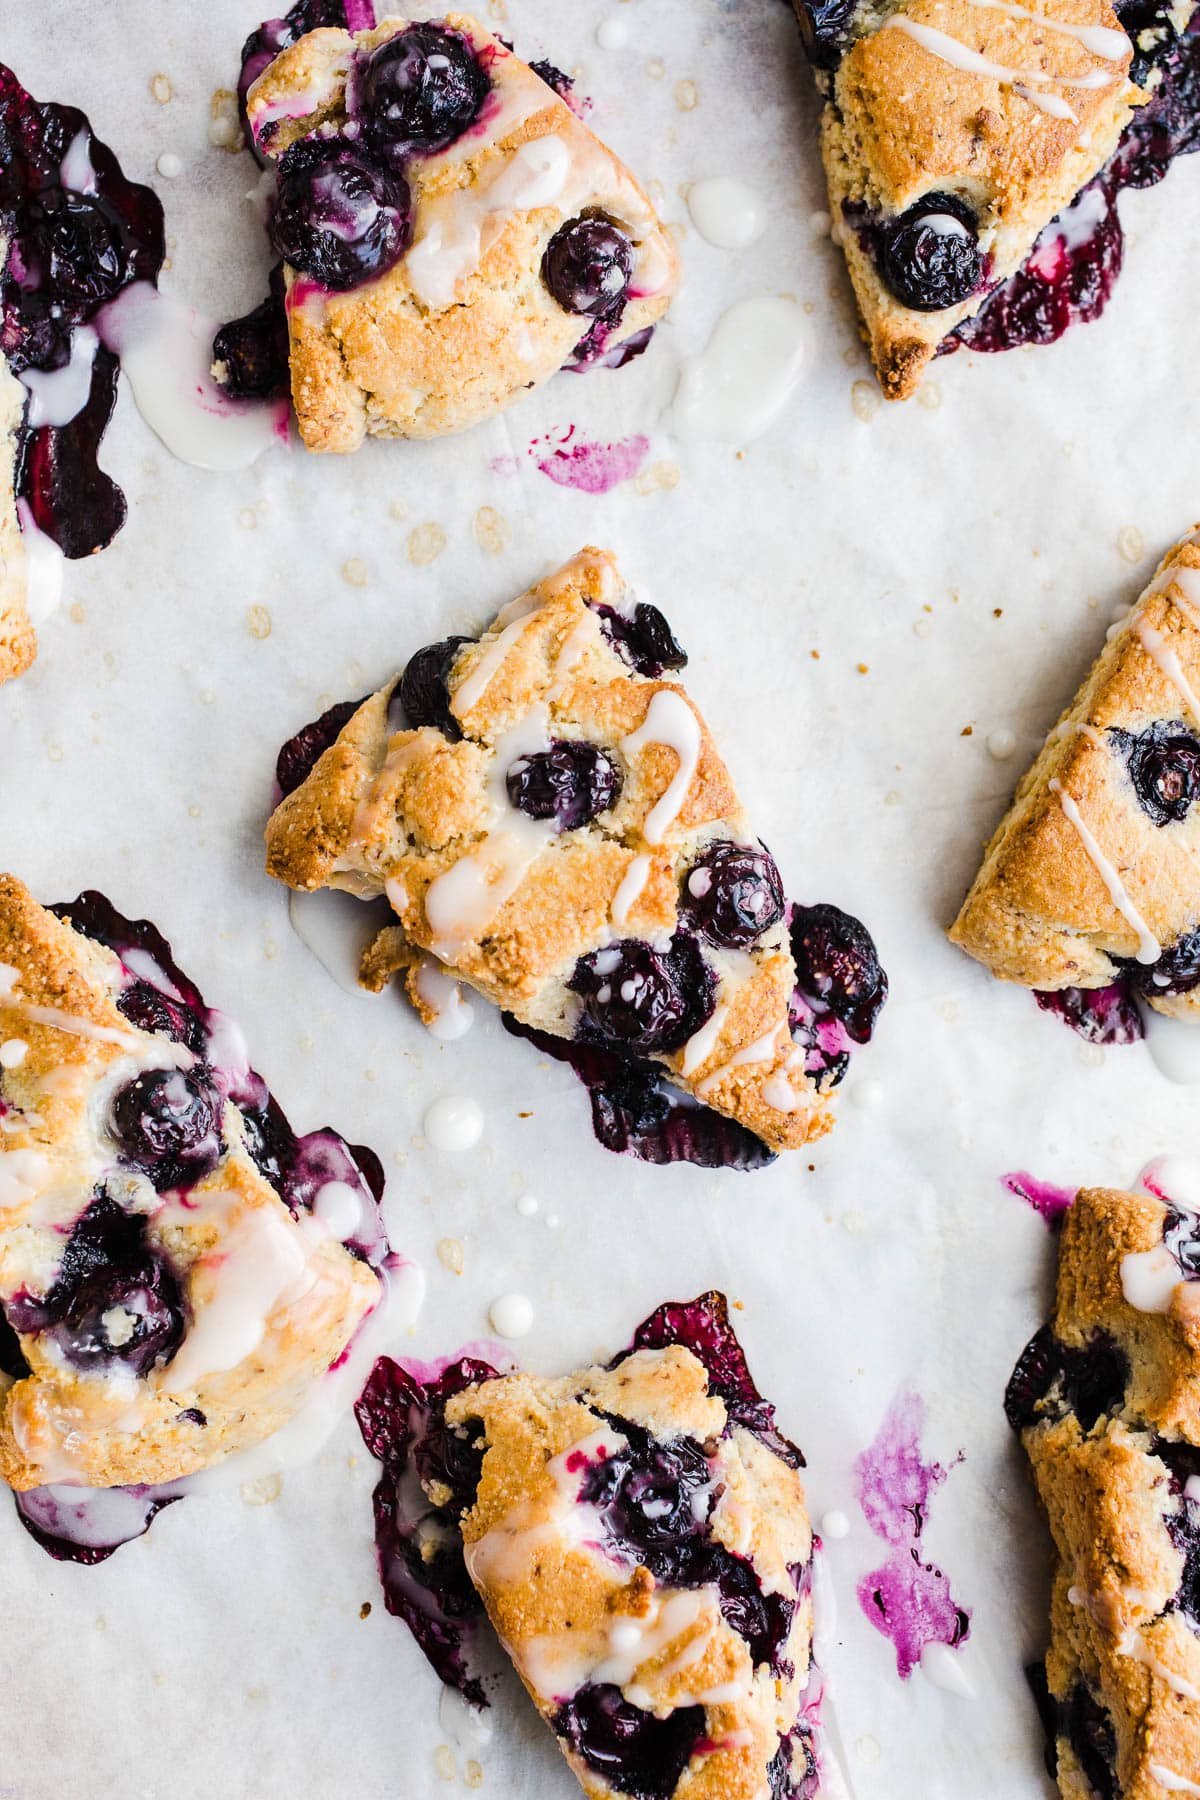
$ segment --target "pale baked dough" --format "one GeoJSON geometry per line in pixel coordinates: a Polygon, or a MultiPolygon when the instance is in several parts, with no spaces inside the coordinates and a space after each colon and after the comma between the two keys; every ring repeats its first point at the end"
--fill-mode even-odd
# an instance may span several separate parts
{"type": "MultiPolygon", "coordinates": [[[[1200,926],[1200,807],[1192,806],[1184,819],[1157,826],[1141,806],[1112,728],[1136,735],[1158,721],[1180,721],[1191,733],[1200,733],[1192,702],[1200,693],[1200,534],[1199,527],[1171,549],[1125,623],[1115,630],[1076,697],[1048,738],[986,850],[984,860],[949,936],[1000,978],[1042,990],[1108,986],[1138,957],[1141,940],[1133,918],[1139,916],[1158,945],[1166,949],[1200,926]],[[1084,830],[1068,813],[1075,809],[1084,830]]],[[[1149,979],[1138,989],[1156,1010],[1180,1017],[1200,1013],[1200,988],[1174,995],[1157,993],[1149,979]]]]}
{"type": "Polygon", "coordinates": [[[60,1352],[53,1331],[17,1333],[30,1373],[14,1382],[0,1377],[0,1474],[18,1491],[58,1482],[94,1487],[173,1481],[265,1439],[293,1415],[344,1348],[380,1294],[378,1278],[309,1213],[295,1218],[247,1154],[238,1106],[224,1103],[222,1155],[214,1170],[182,1197],[156,1193],[146,1177],[121,1168],[106,1125],[113,1096],[135,1075],[154,1068],[185,1068],[196,1060],[182,1044],[132,1025],[114,1003],[132,978],[115,953],[42,908],[14,876],[0,876],[0,1042],[26,1045],[21,1062],[0,1068],[0,1303],[44,1295],[52,1286],[72,1227],[102,1189],[128,1211],[146,1215],[148,1243],[165,1258],[182,1287],[188,1328],[172,1359],[138,1378],[119,1364],[79,1369],[60,1352]],[[242,1315],[249,1288],[256,1296],[258,1340],[239,1343],[235,1318],[210,1370],[188,1350],[191,1331],[207,1314],[209,1351],[223,1308],[242,1315]],[[188,1363],[186,1380],[172,1373],[188,1363]]]}
{"type": "MultiPolygon", "coordinates": [[[[293,400],[302,439],[311,451],[350,452],[369,435],[425,439],[463,430],[497,413],[562,368],[592,322],[559,306],[541,279],[542,258],[551,237],[567,220],[584,213],[601,213],[626,231],[635,246],[635,264],[629,304],[606,344],[611,350],[658,320],[668,308],[679,274],[674,242],[634,177],[539,76],[472,17],[450,13],[444,22],[471,41],[494,86],[478,122],[446,150],[413,157],[404,165],[414,204],[414,243],[385,275],[344,292],[329,292],[285,264],[293,400]],[[566,174],[560,193],[544,204],[486,206],[486,189],[510,170],[523,146],[553,136],[566,147],[566,174]],[[450,262],[428,254],[438,236],[459,243],[478,231],[478,254],[464,258],[457,280],[450,262]]],[[[249,124],[265,154],[275,157],[319,126],[336,129],[345,124],[346,77],[355,52],[369,52],[410,23],[393,15],[368,32],[316,29],[280,54],[250,88],[247,104],[249,124]]]]}
{"type": "MultiPolygon", "coordinates": [[[[386,893],[401,925],[385,931],[363,961],[362,983],[380,989],[394,972],[406,971],[410,996],[427,1019],[418,968],[426,952],[521,1021],[559,1036],[573,1036],[578,1002],[566,986],[578,960],[616,938],[668,939],[676,924],[680,882],[703,848],[716,840],[756,841],[710,733],[677,681],[647,679],[629,668],[602,629],[596,607],[625,611],[633,604],[611,553],[589,548],[502,611],[489,631],[457,652],[448,680],[451,702],[465,735],[452,743],[435,727],[398,731],[388,718],[394,680],[361,705],[300,787],[280,803],[267,828],[267,871],[297,890],[337,887],[369,899],[386,893]],[[624,775],[618,802],[589,825],[538,840],[505,797],[504,775],[515,759],[549,740],[577,738],[605,747],[624,775]],[[695,738],[695,765],[682,773],[682,755],[664,741],[630,742],[660,695],[695,738]],[[477,885],[455,932],[430,920],[429,890],[454,868],[477,885]],[[660,803],[670,818],[661,838],[647,836],[660,803]],[[613,906],[631,895],[619,920],[613,906]]],[[[831,1128],[830,1082],[810,1076],[788,1030],[788,1008],[797,977],[784,920],[745,952],[704,951],[719,978],[715,1032],[706,1027],[686,1046],[659,1060],[673,1082],[744,1124],[775,1149],[797,1147],[831,1128]]]]}

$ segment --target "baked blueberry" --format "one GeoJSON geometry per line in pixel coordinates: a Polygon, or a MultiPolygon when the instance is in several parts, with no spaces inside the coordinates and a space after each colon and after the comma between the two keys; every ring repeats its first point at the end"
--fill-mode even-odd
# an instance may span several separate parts
{"type": "Polygon", "coordinates": [[[623,1047],[638,1054],[666,1054],[678,1049],[710,1018],[715,1002],[716,977],[691,934],[679,930],[664,953],[639,940],[625,939],[580,959],[567,986],[583,998],[578,1035],[623,1047]]]}
{"type": "Polygon", "coordinates": [[[615,1684],[588,1684],[561,1707],[553,1720],[554,1729],[593,1772],[630,1800],[670,1800],[705,1730],[704,1706],[679,1707],[663,1719],[628,1702],[615,1684]]]}
{"type": "Polygon", "coordinates": [[[283,267],[278,262],[271,271],[268,297],[248,313],[221,326],[213,340],[214,377],[225,392],[236,399],[268,399],[286,395],[289,389],[289,342],[284,297],[283,267]]]}
{"type": "Polygon", "coordinates": [[[1150,996],[1176,995],[1192,991],[1200,982],[1200,926],[1164,948],[1154,964],[1144,965],[1132,960],[1115,959],[1124,977],[1137,992],[1150,996]]]}
{"type": "Polygon", "coordinates": [[[44,197],[38,247],[45,259],[41,285],[60,296],[67,306],[85,313],[116,296],[127,279],[127,266],[118,227],[97,198],[61,191],[44,197]]]}
{"type": "Polygon", "coordinates": [[[633,247],[628,236],[610,221],[600,216],[581,216],[565,223],[552,237],[543,256],[542,274],[546,287],[561,307],[575,314],[609,318],[623,306],[633,272],[633,247]]]}
{"type": "Polygon", "coordinates": [[[412,24],[371,51],[359,68],[354,88],[354,113],[362,120],[370,145],[391,158],[415,151],[430,152],[446,148],[474,123],[491,88],[487,75],[467,38],[443,25],[428,22],[412,24]]]}
{"type": "Polygon", "coordinates": [[[830,70],[836,68],[849,40],[851,24],[858,0],[804,0],[804,4],[796,9],[802,39],[809,62],[816,68],[830,70]]]}
{"type": "Polygon", "coordinates": [[[434,726],[453,742],[462,738],[461,728],[449,707],[448,675],[460,648],[474,640],[461,636],[451,637],[423,647],[409,661],[394,693],[406,725],[410,728],[434,726]]]}
{"type": "Polygon", "coordinates": [[[1159,827],[1183,821],[1200,792],[1200,741],[1182,720],[1156,722],[1135,736],[1116,728],[1110,733],[1125,756],[1131,780],[1143,811],[1159,827]]]}
{"type": "Polygon", "coordinates": [[[1078,1418],[1082,1432],[1090,1432],[1100,1418],[1116,1413],[1122,1406],[1129,1375],[1128,1358],[1109,1334],[1098,1330],[1086,1346],[1070,1346],[1058,1338],[1049,1324],[1037,1332],[1021,1355],[1005,1390],[1005,1412],[1011,1427],[1019,1432],[1043,1418],[1057,1419],[1072,1411],[1078,1418]]]}
{"type": "Polygon", "coordinates": [[[110,1124],[124,1163],[141,1170],[160,1189],[193,1184],[214,1168],[222,1155],[221,1097],[206,1072],[159,1069],[144,1072],[119,1091],[113,1100],[110,1124]]]}
{"type": "Polygon", "coordinates": [[[511,804],[535,820],[553,820],[559,832],[580,828],[612,806],[620,793],[621,777],[612,756],[585,740],[558,740],[546,750],[522,756],[509,768],[504,779],[511,804]]]}
{"type": "Polygon", "coordinates": [[[276,764],[276,778],[282,795],[286,796],[300,786],[361,704],[360,699],[335,704],[286,742],[279,752],[276,764]]]}
{"type": "Polygon", "coordinates": [[[606,636],[625,661],[637,672],[650,678],[657,678],[667,669],[680,669],[687,665],[687,656],[662,612],[649,602],[637,602],[630,614],[604,604],[594,607],[606,636]]]}
{"type": "Polygon", "coordinates": [[[756,848],[724,840],[709,847],[689,870],[681,886],[679,909],[694,930],[715,946],[732,949],[746,949],[784,917],[785,900],[781,878],[773,858],[761,845],[756,848]]]}
{"type": "Polygon", "coordinates": [[[833,905],[824,903],[810,907],[793,906],[789,922],[791,942],[800,990],[839,1018],[850,1037],[860,1044],[868,1042],[888,992],[887,976],[880,966],[873,939],[860,921],[833,905]]]}
{"type": "Polygon", "coordinates": [[[878,227],[878,262],[881,276],[892,294],[905,305],[920,311],[937,311],[962,303],[979,290],[984,270],[977,240],[977,222],[974,212],[964,201],[948,193],[936,192],[926,195],[898,217],[885,222],[878,227]]]}
{"type": "Polygon", "coordinates": [[[269,223],[270,238],[278,256],[327,288],[340,292],[387,273],[406,251],[412,235],[412,206],[407,182],[399,171],[384,169],[344,139],[312,137],[294,144],[280,160],[277,190],[269,223]]]}
{"type": "Polygon", "coordinates": [[[136,981],[119,995],[116,1003],[118,1011],[139,1030],[162,1034],[198,1053],[202,1051],[206,1036],[204,1023],[191,1008],[169,997],[149,982],[136,981]]]}

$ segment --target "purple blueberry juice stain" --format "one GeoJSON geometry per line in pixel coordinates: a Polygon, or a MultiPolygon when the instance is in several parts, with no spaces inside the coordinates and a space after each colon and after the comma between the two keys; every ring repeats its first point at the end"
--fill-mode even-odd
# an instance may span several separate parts
{"type": "Polygon", "coordinates": [[[1026,1202],[1042,1219],[1050,1230],[1059,1228],[1066,1213],[1074,1203],[1078,1189],[1067,1188],[1051,1183],[1020,1170],[1006,1173],[999,1177],[1001,1185],[1010,1193],[1026,1202]]]}
{"type": "Polygon", "coordinates": [[[1123,978],[1105,987],[1093,989],[1072,987],[1051,991],[1034,990],[1034,998],[1039,1008],[1056,1016],[1086,1041],[1103,1046],[1128,1044],[1140,1041],[1144,1035],[1143,1020],[1129,980],[1123,978]]]}
{"type": "Polygon", "coordinates": [[[871,1624],[894,1645],[899,1676],[906,1680],[920,1664],[923,1649],[934,1643],[956,1648],[969,1636],[971,1613],[954,1600],[945,1572],[923,1558],[921,1544],[931,1498],[949,1474],[943,1464],[923,1461],[919,1440],[925,1413],[924,1401],[915,1393],[901,1393],[894,1401],[874,1441],[855,1461],[854,1472],[860,1508],[871,1530],[889,1546],[887,1561],[861,1578],[856,1589],[860,1607],[871,1624]]]}
{"type": "MultiPolygon", "coordinates": [[[[311,1211],[322,1188],[332,1182],[352,1189],[359,1198],[359,1221],[345,1247],[380,1273],[396,1265],[382,1222],[383,1170],[373,1151],[349,1143],[328,1127],[296,1135],[263,1078],[250,1066],[240,1030],[225,1013],[207,1006],[200,992],[175,962],[170,944],[150,921],[126,919],[101,893],[90,891],[49,909],[84,936],[109,948],[121,960],[123,981],[116,1008],[138,1029],[161,1033],[190,1049],[197,1061],[187,1073],[155,1071],[137,1077],[113,1097],[113,1125],[122,1161],[181,1198],[220,1158],[214,1117],[220,1100],[229,1099],[241,1110],[247,1154],[296,1216],[311,1211]]],[[[0,1365],[17,1378],[27,1374],[16,1333],[52,1333],[61,1355],[83,1369],[112,1367],[143,1375],[169,1360],[187,1330],[186,1308],[180,1283],[165,1254],[146,1243],[143,1215],[127,1213],[101,1186],[73,1226],[55,1281],[44,1295],[16,1294],[5,1302],[0,1365]],[[116,1347],[107,1337],[105,1315],[122,1304],[138,1324],[126,1342],[116,1347]]],[[[94,1564],[146,1530],[161,1507],[185,1495],[183,1482],[99,1490],[56,1485],[15,1496],[19,1518],[39,1544],[58,1559],[94,1564]]],[[[179,1416],[202,1432],[208,1422],[197,1408],[179,1416]]]]}
{"type": "Polygon", "coordinates": [[[557,485],[594,495],[607,493],[620,484],[635,477],[644,465],[650,449],[650,440],[641,432],[611,443],[588,440],[576,435],[576,427],[572,425],[564,430],[535,440],[529,445],[529,453],[539,470],[557,485]]]}
{"type": "Polygon", "coordinates": [[[14,485],[22,527],[34,526],[74,560],[106,547],[124,523],[127,505],[118,486],[98,467],[98,448],[115,403],[118,362],[112,351],[97,344],[94,329],[104,308],[134,282],[156,283],[165,256],[163,209],[155,193],[126,179],[112,151],[95,136],[84,113],[70,106],[35,101],[10,69],[0,63],[0,236],[6,247],[0,274],[0,351],[29,394],[18,435],[14,485]],[[92,378],[80,400],[67,369],[88,362],[92,378]]]}

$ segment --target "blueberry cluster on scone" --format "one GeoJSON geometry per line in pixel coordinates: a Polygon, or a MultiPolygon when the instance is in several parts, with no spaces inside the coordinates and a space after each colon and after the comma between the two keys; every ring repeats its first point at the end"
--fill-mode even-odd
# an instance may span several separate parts
{"type": "MultiPolygon", "coordinates": [[[[1041,232],[1106,164],[1144,92],[1130,78],[1135,46],[1110,0],[1052,0],[1036,5],[983,0],[907,0],[881,5],[852,0],[793,0],[824,98],[820,135],[836,235],[844,250],[874,364],[887,397],[911,396],[937,350],[1025,260],[1041,232]]],[[[1155,14],[1162,33],[1176,34],[1193,9],[1189,0],[1155,14]]]]}
{"type": "Polygon", "coordinates": [[[401,675],[360,705],[335,708],[285,747],[278,769],[286,793],[267,827],[267,870],[296,889],[338,887],[368,899],[385,893],[400,923],[383,931],[363,959],[362,981],[376,990],[404,970],[413,1003],[428,1023],[437,1009],[429,967],[448,968],[529,1027],[654,1060],[676,1084],[777,1148],[796,1147],[830,1128],[832,1093],[854,1045],[868,1039],[887,987],[865,930],[834,907],[796,908],[790,937],[783,888],[774,860],[753,834],[710,733],[681,686],[662,677],[686,660],[662,613],[626,589],[611,553],[589,549],[501,611],[481,639],[450,638],[417,652],[401,675]],[[812,971],[809,995],[799,992],[794,943],[812,971]]]}
{"type": "Polygon", "coordinates": [[[1055,1314],[1024,1351],[1007,1388],[1006,1412],[1029,1457],[1057,1550],[1045,1680],[1035,1682],[1048,1731],[1048,1762],[1066,1800],[1145,1800],[1200,1791],[1200,1215],[1169,1198],[1104,1190],[1082,1190],[1064,1219],[1055,1314]]]}
{"type": "Polygon", "coordinates": [[[38,617],[44,607],[45,556],[85,557],[108,544],[124,522],[127,507],[120,489],[98,466],[95,453],[115,404],[118,360],[102,340],[102,309],[134,281],[155,281],[165,253],[162,209],[153,191],[128,181],[111,150],[96,138],[84,113],[73,107],[34,101],[10,70],[0,63],[0,682],[23,672],[36,657],[38,617]]]}
{"type": "Polygon", "coordinates": [[[430,1621],[469,1618],[469,1603],[444,1574],[463,1565],[501,1643],[587,1794],[646,1800],[807,1800],[817,1789],[808,1700],[812,1630],[811,1539],[799,1469],[804,1459],[775,1427],[773,1411],[754,1388],[720,1293],[662,1307],[638,1328],[632,1347],[608,1364],[551,1380],[465,1362],[451,1367],[429,1392],[386,1358],[378,1364],[358,1409],[367,1443],[386,1465],[376,1496],[377,1540],[385,1584],[443,1676],[483,1701],[445,1652],[454,1628],[431,1640],[430,1621]],[[395,1526],[398,1512],[416,1517],[413,1488],[424,1491],[423,1560],[395,1526]]]}
{"type": "Polygon", "coordinates": [[[267,1438],[303,1405],[379,1298],[387,1247],[378,1212],[383,1176],[370,1151],[354,1150],[330,1130],[298,1139],[248,1059],[238,1027],[201,999],[152,925],[125,920],[97,893],[45,910],[12,875],[0,878],[0,1444],[0,1474],[18,1492],[55,1484],[93,1488],[171,1482],[267,1438]]]}
{"type": "Polygon", "coordinates": [[[1188,1018],[1200,1011],[1200,800],[1200,534],[1198,529],[1172,548],[1124,623],[1116,626],[1089,676],[1019,786],[1013,806],[997,830],[950,936],[998,977],[1042,990],[1102,989],[1119,980],[1159,1012],[1188,1018]]]}
{"type": "Polygon", "coordinates": [[[278,171],[268,230],[284,266],[293,399],[303,440],[311,450],[356,450],[367,434],[424,438],[461,430],[487,418],[564,366],[606,355],[649,329],[667,309],[678,276],[675,248],[639,184],[542,77],[473,19],[454,15],[416,23],[392,17],[368,31],[317,29],[282,51],[254,81],[245,100],[253,142],[278,171]]]}

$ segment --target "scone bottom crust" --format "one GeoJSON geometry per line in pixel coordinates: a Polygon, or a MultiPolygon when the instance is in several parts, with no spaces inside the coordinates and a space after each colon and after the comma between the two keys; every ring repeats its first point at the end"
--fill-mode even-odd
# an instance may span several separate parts
{"type": "Polygon", "coordinates": [[[385,1357],[379,1361],[357,1408],[364,1440],[383,1466],[374,1499],[377,1553],[387,1608],[405,1620],[439,1676],[477,1706],[487,1705],[490,1624],[587,1793],[715,1800],[770,1792],[774,1800],[811,1800],[819,1774],[813,1739],[820,1685],[812,1666],[812,1547],[796,1448],[779,1434],[772,1409],[754,1387],[720,1293],[658,1308],[611,1363],[553,1381],[493,1368],[470,1356],[411,1371],[385,1357]]]}
{"type": "Polygon", "coordinates": [[[33,1536],[56,1556],[93,1563],[144,1530],[158,1509],[187,1491],[187,1478],[267,1439],[301,1409],[380,1300],[392,1259],[381,1222],[382,1170],[375,1155],[325,1128],[299,1137],[247,1058],[240,1032],[227,1016],[207,1006],[154,925],[126,919],[98,892],[43,909],[12,875],[0,877],[0,1471],[17,1493],[19,1514],[33,1536]]]}
{"type": "Polygon", "coordinates": [[[831,1101],[854,1049],[870,1040],[888,985],[867,929],[837,906],[788,903],[775,861],[752,832],[709,732],[673,675],[687,660],[663,614],[627,589],[610,553],[589,549],[505,608],[481,639],[451,638],[415,653],[401,676],[366,701],[335,706],[283,746],[277,768],[281,798],[267,829],[267,870],[298,890],[335,886],[367,899],[385,894],[399,923],[383,930],[363,958],[362,983],[377,990],[398,973],[423,1020],[436,1027],[447,975],[499,1004],[509,1029],[574,1067],[590,1088],[597,1134],[606,1146],[652,1161],[752,1168],[823,1133],[832,1124],[831,1101]]]}

